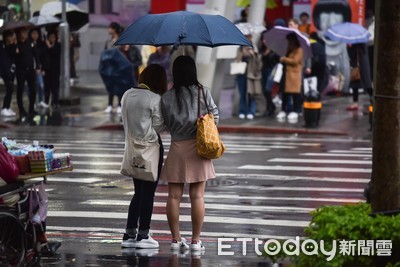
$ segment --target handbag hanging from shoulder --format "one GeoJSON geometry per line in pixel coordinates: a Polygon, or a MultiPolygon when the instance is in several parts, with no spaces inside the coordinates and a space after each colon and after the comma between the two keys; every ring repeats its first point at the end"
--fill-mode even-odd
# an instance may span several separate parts
{"type": "Polygon", "coordinates": [[[216,125],[214,119],[214,115],[210,111],[208,106],[207,101],[203,87],[200,86],[198,94],[198,114],[197,123],[196,146],[197,152],[199,156],[209,159],[216,159],[222,156],[226,148],[221,139],[216,125]],[[200,99],[202,93],[203,95],[207,111],[207,114],[203,115],[200,115],[200,99]]]}
{"type": "MultiPolygon", "coordinates": [[[[160,145],[158,141],[152,142],[141,142],[136,140],[130,136],[128,129],[124,129],[126,132],[125,150],[120,172],[122,175],[135,178],[141,180],[153,182],[157,181],[158,177],[158,170],[160,151],[160,145]]],[[[126,106],[126,102],[128,97],[125,96],[123,105],[126,106]]],[[[127,112],[125,108],[124,113],[125,118],[127,118],[127,112]]]]}
{"type": "Polygon", "coordinates": [[[245,74],[246,72],[247,63],[245,62],[238,62],[234,61],[236,62],[231,62],[230,67],[230,74],[233,75],[245,74]]]}
{"type": "Polygon", "coordinates": [[[351,69],[350,76],[350,81],[357,81],[361,79],[361,76],[359,62],[359,52],[357,47],[356,52],[357,61],[357,65],[356,67],[352,67],[351,69]]]}

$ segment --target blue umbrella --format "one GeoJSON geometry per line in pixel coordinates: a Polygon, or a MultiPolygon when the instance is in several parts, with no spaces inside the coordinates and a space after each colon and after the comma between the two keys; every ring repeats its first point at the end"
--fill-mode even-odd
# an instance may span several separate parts
{"type": "Polygon", "coordinates": [[[332,26],[324,33],[325,37],[329,38],[330,40],[344,43],[349,44],[365,43],[368,42],[371,35],[364,27],[359,24],[351,23],[348,22],[336,24],[332,26]]]}
{"type": "Polygon", "coordinates": [[[135,81],[133,69],[131,64],[118,48],[114,48],[103,51],[100,58],[100,62],[98,71],[105,85],[108,92],[115,95],[120,95],[122,96],[125,91],[129,89],[135,85],[135,81]]]}
{"type": "Polygon", "coordinates": [[[169,45],[192,45],[212,47],[227,45],[236,45],[251,46],[251,44],[235,25],[221,15],[208,15],[200,14],[184,11],[161,14],[150,14],[142,17],[128,27],[114,45],[122,45],[126,44],[137,45],[152,45],[156,46],[169,45]]]}

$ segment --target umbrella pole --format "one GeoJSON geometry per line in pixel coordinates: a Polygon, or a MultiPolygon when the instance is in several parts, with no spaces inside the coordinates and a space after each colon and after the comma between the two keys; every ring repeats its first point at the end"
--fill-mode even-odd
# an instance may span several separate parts
{"type": "Polygon", "coordinates": [[[60,96],[63,98],[70,98],[70,71],[69,36],[69,26],[67,21],[66,10],[66,0],[62,0],[62,21],[64,21],[60,24],[61,36],[61,51],[62,49],[61,56],[61,88],[60,96]]]}

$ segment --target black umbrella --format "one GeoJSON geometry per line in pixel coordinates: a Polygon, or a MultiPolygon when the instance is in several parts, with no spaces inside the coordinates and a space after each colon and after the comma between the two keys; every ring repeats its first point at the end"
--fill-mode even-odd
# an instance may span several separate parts
{"type": "MultiPolygon", "coordinates": [[[[70,3],[66,3],[66,9],[67,21],[69,25],[72,32],[77,31],[85,25],[89,23],[89,14],[81,9],[76,5],[70,3]]],[[[61,19],[62,13],[62,5],[61,1],[59,2],[49,2],[43,5],[40,11],[40,15],[44,15],[55,16],[61,19]]]]}
{"type": "Polygon", "coordinates": [[[0,29],[1,32],[12,30],[16,30],[24,28],[29,29],[34,27],[35,26],[27,21],[11,21],[13,22],[8,22],[1,28],[0,29]]]}

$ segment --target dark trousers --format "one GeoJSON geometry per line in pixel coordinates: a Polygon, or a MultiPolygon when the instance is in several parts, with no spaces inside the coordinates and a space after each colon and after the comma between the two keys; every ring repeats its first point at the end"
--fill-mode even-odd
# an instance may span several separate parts
{"type": "MultiPolygon", "coordinates": [[[[353,89],[353,102],[356,103],[358,102],[359,95],[359,91],[358,86],[355,86],[351,89],[353,89]]],[[[372,88],[367,88],[366,91],[370,97],[371,98],[373,94],[373,92],[372,88]]]]}
{"type": "Polygon", "coordinates": [[[26,68],[28,69],[24,69],[17,71],[16,75],[17,81],[17,102],[20,113],[26,113],[24,108],[23,105],[23,95],[25,84],[26,81],[28,85],[29,101],[29,113],[33,113],[34,111],[34,107],[36,96],[35,79],[35,70],[30,68],[26,68]]]}
{"type": "Polygon", "coordinates": [[[5,84],[6,92],[3,102],[3,109],[9,109],[11,105],[12,96],[13,92],[14,85],[13,84],[13,80],[4,80],[3,78],[3,80],[5,84]]]}
{"type": "Polygon", "coordinates": [[[145,181],[133,178],[135,192],[130,204],[129,209],[127,224],[126,229],[136,229],[139,222],[139,230],[146,230],[150,229],[150,225],[153,209],[154,197],[162,167],[163,163],[163,158],[164,150],[161,138],[159,137],[160,151],[160,155],[158,169],[158,178],[156,182],[145,181]]]}
{"type": "Polygon", "coordinates": [[[45,77],[45,101],[48,105],[50,100],[50,94],[52,97],[52,104],[53,106],[58,104],[59,97],[60,83],[60,72],[56,70],[54,71],[47,71],[45,77]]]}
{"type": "Polygon", "coordinates": [[[109,106],[113,106],[113,100],[114,96],[117,96],[118,98],[119,104],[117,105],[121,106],[121,103],[122,95],[117,95],[109,93],[108,98],[108,104],[109,106]]]}
{"type": "Polygon", "coordinates": [[[282,100],[282,110],[286,112],[289,112],[293,111],[297,113],[298,113],[300,109],[301,112],[301,94],[299,93],[283,93],[282,100]],[[288,106],[290,99],[291,98],[293,102],[293,110],[289,110],[288,106]]]}

